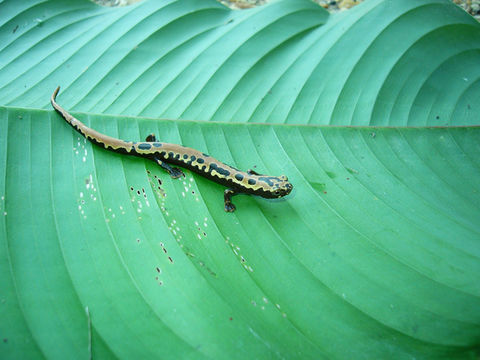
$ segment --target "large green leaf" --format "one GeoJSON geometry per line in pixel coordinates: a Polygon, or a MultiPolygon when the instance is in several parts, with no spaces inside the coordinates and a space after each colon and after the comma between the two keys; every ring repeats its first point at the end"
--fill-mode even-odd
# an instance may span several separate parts
{"type": "Polygon", "coordinates": [[[31,1],[0,2],[0,273],[0,358],[111,358],[413,358],[473,358],[479,354],[480,322],[480,159],[480,129],[476,126],[433,128],[318,127],[313,124],[394,125],[478,125],[480,26],[448,1],[389,1],[369,0],[351,10],[332,16],[310,1],[281,1],[247,11],[231,11],[212,1],[145,1],[129,8],[105,9],[85,1],[31,1]],[[63,85],[57,101],[96,130],[125,139],[140,140],[153,131],[163,140],[196,148],[244,170],[255,166],[259,172],[287,175],[296,188],[289,197],[276,201],[244,196],[234,197],[238,210],[231,215],[223,211],[222,187],[187,171],[186,178],[172,180],[155,163],[108,152],[88,143],[49,108],[48,99],[56,85],[63,85]],[[250,124],[246,122],[285,122],[291,125],[250,124]],[[178,120],[148,119],[144,116],[165,117],[178,120]]]}
{"type": "Polygon", "coordinates": [[[115,154],[90,146],[52,112],[11,109],[2,111],[3,166],[6,170],[3,231],[15,292],[11,294],[11,311],[19,307],[10,327],[37,345],[48,358],[70,347],[87,352],[87,322],[82,309],[88,306],[97,335],[115,355],[123,357],[139,356],[184,357],[288,357],[351,356],[382,357],[392,353],[416,356],[423,354],[453,356],[476,344],[480,316],[478,242],[480,133],[477,129],[383,129],[311,128],[288,126],[226,125],[100,117],[91,120],[97,129],[124,138],[138,138],[152,131],[163,134],[167,139],[210,152],[244,168],[252,164],[269,173],[287,172],[297,191],[286,201],[276,202],[246,197],[235,199],[239,210],[233,214],[224,213],[220,186],[188,173],[185,179],[171,180],[154,163],[115,154]],[[31,142],[8,140],[32,135],[36,138],[31,142]],[[272,146],[282,151],[271,152],[272,146]]]}

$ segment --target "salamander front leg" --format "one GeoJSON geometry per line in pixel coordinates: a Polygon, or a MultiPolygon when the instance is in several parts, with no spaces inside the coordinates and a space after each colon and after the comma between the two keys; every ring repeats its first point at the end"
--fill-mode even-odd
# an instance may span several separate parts
{"type": "Polygon", "coordinates": [[[146,138],[145,141],[148,142],[157,142],[157,140],[155,134],[151,133],[153,134],[149,134],[146,138]]]}
{"type": "Polygon", "coordinates": [[[157,163],[159,165],[168,172],[170,176],[174,179],[178,178],[182,176],[185,177],[183,171],[178,168],[174,167],[172,167],[167,163],[163,161],[158,158],[154,158],[154,159],[157,163]]]}
{"type": "Polygon", "coordinates": [[[229,188],[224,191],[224,207],[226,212],[234,212],[236,209],[235,205],[231,202],[231,197],[239,193],[236,192],[236,191],[230,188],[229,188]]]}

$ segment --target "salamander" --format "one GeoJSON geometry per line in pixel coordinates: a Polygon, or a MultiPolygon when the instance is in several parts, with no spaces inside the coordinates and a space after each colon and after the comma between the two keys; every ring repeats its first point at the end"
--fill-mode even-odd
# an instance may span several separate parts
{"type": "Polygon", "coordinates": [[[232,201],[233,196],[239,194],[251,194],[266,198],[279,198],[287,195],[292,191],[293,186],[285,175],[277,176],[262,175],[252,170],[244,172],[226,164],[206,154],[191,148],[169,143],[159,142],[153,134],[148,135],[144,142],[123,141],[98,132],[81,122],[56,103],[56,97],[60,89],[58,86],[51,96],[51,103],[54,109],[76,130],[91,142],[108,150],[123,154],[132,155],[151,159],[164,169],[173,178],[185,176],[182,170],[170,165],[177,165],[190,170],[214,182],[227,187],[224,193],[224,210],[232,213],[236,208],[232,201]]]}

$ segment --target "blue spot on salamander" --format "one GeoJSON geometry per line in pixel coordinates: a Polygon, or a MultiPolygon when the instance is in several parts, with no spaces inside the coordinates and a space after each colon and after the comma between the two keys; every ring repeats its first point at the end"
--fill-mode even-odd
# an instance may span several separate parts
{"type": "Polygon", "coordinates": [[[238,181],[242,181],[244,177],[242,174],[238,173],[236,175],[235,173],[235,177],[238,181]]]}
{"type": "Polygon", "coordinates": [[[202,158],[198,158],[197,161],[199,164],[203,164],[204,163],[204,159],[202,158]]]}
{"type": "MultiPolygon", "coordinates": [[[[211,162],[209,171],[212,172],[210,171],[214,170],[221,175],[225,176],[229,176],[230,174],[231,173],[227,170],[221,167],[216,165],[215,163],[212,163],[211,162]]],[[[197,161],[200,160],[199,158],[197,161]]]]}
{"type": "Polygon", "coordinates": [[[158,147],[157,148],[162,146],[162,143],[158,142],[154,142],[153,145],[154,147],[158,147]]]}
{"type": "Polygon", "coordinates": [[[274,184],[272,180],[273,180],[277,179],[273,177],[259,177],[259,180],[263,181],[269,185],[269,186],[273,186],[274,184]]]}
{"type": "Polygon", "coordinates": [[[256,184],[256,180],[254,179],[250,179],[252,178],[248,179],[248,184],[251,185],[255,185],[256,184]]]}
{"type": "Polygon", "coordinates": [[[138,143],[138,148],[142,150],[147,150],[151,149],[151,144],[147,143],[140,143],[139,145],[138,143]]]}
{"type": "Polygon", "coordinates": [[[193,155],[190,156],[186,154],[184,155],[185,163],[190,164],[192,164],[193,161],[195,161],[196,157],[193,155]]]}

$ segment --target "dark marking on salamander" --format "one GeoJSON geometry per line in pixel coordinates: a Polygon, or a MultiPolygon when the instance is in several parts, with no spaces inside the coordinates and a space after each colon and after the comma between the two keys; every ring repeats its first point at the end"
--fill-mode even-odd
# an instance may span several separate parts
{"type": "Polygon", "coordinates": [[[138,148],[142,150],[150,150],[152,146],[151,144],[147,143],[140,143],[139,145],[138,143],[138,148]]]}
{"type": "Polygon", "coordinates": [[[274,178],[267,176],[262,176],[258,178],[260,179],[259,180],[266,182],[269,186],[274,186],[274,182],[275,178],[273,177],[274,178]]]}
{"type": "MultiPolygon", "coordinates": [[[[218,165],[214,163],[211,163],[210,166],[210,173],[214,170],[221,175],[227,177],[230,175],[230,171],[227,170],[220,166],[216,166],[218,165]]],[[[197,160],[198,162],[198,159],[197,160]]]]}
{"type": "Polygon", "coordinates": [[[293,187],[286,176],[272,176],[260,175],[254,172],[244,172],[221,162],[204,153],[198,151],[194,149],[175,144],[165,143],[157,141],[154,134],[147,135],[147,142],[134,142],[121,140],[98,132],[88,127],[70,114],[55,101],[60,88],[59,86],[51,96],[51,102],[53,107],[64,119],[68,123],[91,142],[108,150],[123,154],[139,156],[153,160],[168,172],[173,179],[184,175],[181,169],[169,165],[179,165],[199,174],[204,177],[215,182],[228,187],[224,193],[224,207],[226,212],[234,212],[235,206],[231,200],[232,196],[239,194],[252,194],[267,198],[279,198],[287,195],[292,191],[293,187]]]}

